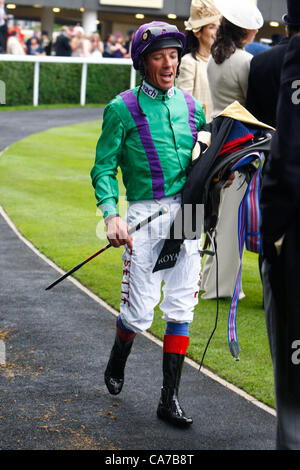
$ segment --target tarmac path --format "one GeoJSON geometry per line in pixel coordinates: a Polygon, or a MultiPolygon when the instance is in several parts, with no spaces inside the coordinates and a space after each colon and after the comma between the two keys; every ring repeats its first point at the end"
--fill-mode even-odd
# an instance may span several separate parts
{"type": "MultiPolygon", "coordinates": [[[[129,357],[124,388],[120,395],[113,397],[106,390],[103,375],[115,334],[115,312],[76,281],[67,279],[53,291],[45,291],[45,287],[59,276],[58,268],[42,256],[19,233],[1,207],[0,200],[0,450],[116,450],[181,451],[190,454],[203,450],[271,450],[275,448],[275,431],[276,419],[273,412],[201,370],[191,361],[187,361],[182,375],[181,400],[186,411],[193,416],[194,422],[190,429],[181,430],[160,421],[155,415],[161,387],[162,345],[147,334],[137,336],[132,353],[129,357]]],[[[95,108],[74,108],[8,112],[0,112],[0,148],[4,149],[14,142],[31,134],[53,127],[100,119],[103,110],[95,108]]]]}

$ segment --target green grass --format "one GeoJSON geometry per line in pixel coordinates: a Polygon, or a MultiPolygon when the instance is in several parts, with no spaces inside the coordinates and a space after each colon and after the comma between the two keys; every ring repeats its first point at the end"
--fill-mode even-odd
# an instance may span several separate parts
{"type": "MultiPolygon", "coordinates": [[[[0,203],[7,212],[23,235],[27,238],[43,253],[63,269],[67,271],[108,242],[104,237],[100,241],[95,231],[104,232],[103,223],[96,211],[94,194],[89,174],[94,161],[95,148],[100,131],[100,122],[93,122],[53,129],[33,135],[13,145],[0,156],[0,203]]],[[[262,289],[259,275],[257,255],[246,251],[243,261],[243,287],[246,297],[239,302],[237,326],[240,349],[240,361],[234,361],[229,351],[227,341],[227,322],[230,300],[220,299],[218,325],[206,354],[204,366],[274,408],[273,375],[266,331],[264,312],[262,308],[262,289]]],[[[77,279],[115,308],[119,310],[120,294],[120,286],[122,274],[121,249],[112,248],[93,260],[75,273],[77,279]]],[[[200,363],[205,346],[215,323],[216,309],[216,301],[200,299],[195,311],[195,317],[190,329],[190,344],[187,354],[196,361],[200,363]]],[[[165,325],[161,318],[161,312],[157,306],[151,332],[162,340],[165,325]]],[[[125,193],[120,177],[121,194],[125,193]]]]}
{"type": "Polygon", "coordinates": [[[89,104],[89,103],[84,106],[83,106],[79,104],[71,104],[67,103],[65,104],[57,104],[41,105],[35,106],[31,105],[15,106],[10,106],[0,105],[0,112],[18,111],[29,110],[51,109],[66,108],[71,108],[92,107],[105,107],[105,104],[89,104]]]}

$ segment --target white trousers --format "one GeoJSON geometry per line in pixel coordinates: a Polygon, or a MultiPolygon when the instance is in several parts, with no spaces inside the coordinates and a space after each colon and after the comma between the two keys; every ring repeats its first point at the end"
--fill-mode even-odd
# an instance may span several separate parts
{"type": "Polygon", "coordinates": [[[201,260],[199,249],[201,240],[185,240],[181,248],[175,267],[155,272],[152,272],[164,243],[169,228],[180,206],[180,195],[172,197],[164,198],[159,200],[145,201],[129,203],[126,219],[128,224],[132,226],[155,212],[163,205],[168,207],[169,212],[157,218],[148,225],[133,234],[133,248],[131,252],[125,244],[123,256],[123,277],[121,289],[121,295],[120,316],[125,327],[137,333],[148,329],[152,324],[155,306],[159,303],[163,293],[163,299],[160,306],[165,321],[192,323],[194,307],[198,302],[198,296],[200,280],[201,260]]]}

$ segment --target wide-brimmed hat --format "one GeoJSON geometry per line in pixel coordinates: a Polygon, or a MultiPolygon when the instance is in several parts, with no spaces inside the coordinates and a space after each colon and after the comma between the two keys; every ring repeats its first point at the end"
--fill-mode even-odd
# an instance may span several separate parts
{"type": "Polygon", "coordinates": [[[78,25],[76,25],[73,29],[73,31],[75,35],[79,33],[82,34],[84,34],[84,30],[83,27],[82,27],[78,25]]]}
{"type": "Polygon", "coordinates": [[[287,0],[287,14],[285,14],[282,18],[285,24],[289,25],[300,26],[300,5],[299,0],[287,0]]]}
{"type": "Polygon", "coordinates": [[[199,31],[203,26],[213,23],[219,20],[221,16],[220,12],[217,9],[213,1],[211,0],[192,0],[190,8],[190,16],[188,20],[184,22],[186,30],[191,30],[195,32],[199,31]]]}
{"type": "Polygon", "coordinates": [[[262,27],[264,22],[263,17],[260,11],[254,3],[253,0],[214,0],[216,6],[222,15],[226,19],[233,24],[244,29],[254,30],[262,27]]]}

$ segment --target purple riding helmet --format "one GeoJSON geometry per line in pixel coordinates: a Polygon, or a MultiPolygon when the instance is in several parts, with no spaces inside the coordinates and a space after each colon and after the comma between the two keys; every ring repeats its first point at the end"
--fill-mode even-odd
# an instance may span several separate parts
{"type": "Polygon", "coordinates": [[[157,21],[152,22],[141,25],[135,33],[132,44],[131,53],[134,68],[144,74],[144,61],[145,55],[156,50],[167,48],[177,48],[178,52],[179,63],[183,51],[185,47],[186,41],[185,35],[179,31],[176,25],[172,25],[165,22],[157,21]]]}

